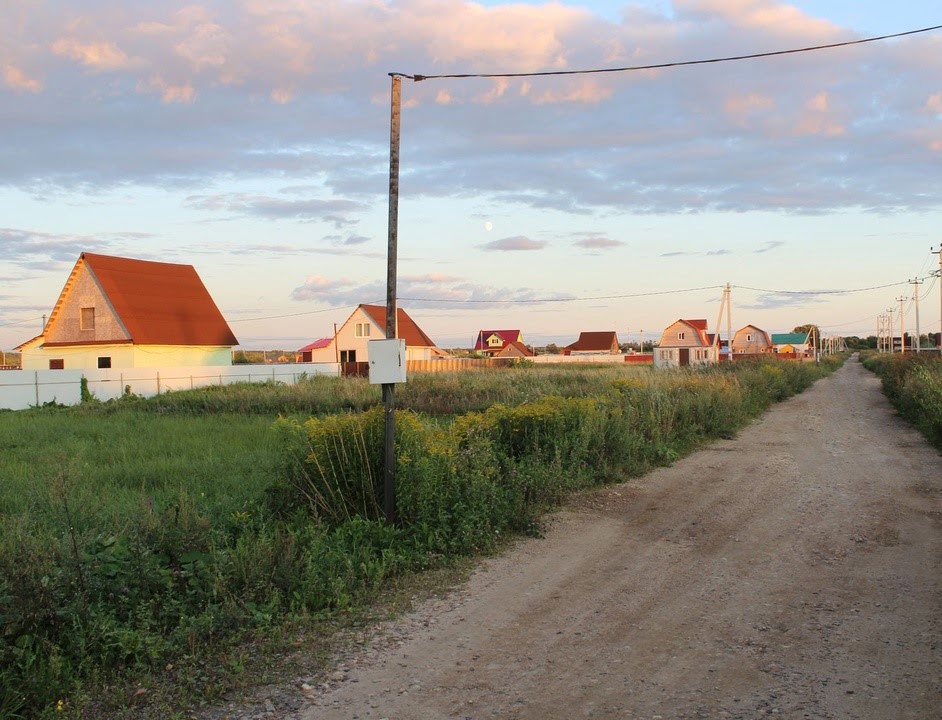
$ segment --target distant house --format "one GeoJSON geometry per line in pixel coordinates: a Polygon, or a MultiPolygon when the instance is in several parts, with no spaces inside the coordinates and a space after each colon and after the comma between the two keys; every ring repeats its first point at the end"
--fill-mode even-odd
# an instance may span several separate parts
{"type": "Polygon", "coordinates": [[[521,342],[515,341],[514,342],[506,343],[502,349],[498,352],[492,353],[492,357],[501,358],[525,358],[532,357],[536,354],[530,348],[521,342]]]}
{"type": "Polygon", "coordinates": [[[509,345],[514,343],[523,344],[523,337],[520,330],[481,330],[478,334],[472,351],[489,356],[497,356],[509,345]]]}
{"type": "Polygon", "coordinates": [[[617,354],[621,352],[620,346],[615,331],[600,331],[596,332],[581,332],[579,338],[573,343],[564,347],[562,351],[563,355],[584,355],[617,354]]]}
{"type": "MultiPolygon", "coordinates": [[[[297,353],[299,357],[299,362],[306,363],[319,362],[337,362],[336,353],[334,358],[330,360],[315,360],[314,358],[316,351],[327,350],[334,353],[334,337],[325,338],[319,339],[299,349],[297,353]]],[[[325,353],[319,353],[319,356],[323,357],[325,353]]]]}
{"type": "Polygon", "coordinates": [[[654,350],[654,367],[673,367],[696,366],[716,363],[719,359],[719,346],[714,335],[707,333],[707,322],[704,318],[691,320],[679,319],[666,328],[663,332],[659,344],[654,350]]]}
{"type": "Polygon", "coordinates": [[[21,345],[23,369],[69,369],[231,365],[231,348],[239,343],[192,266],[115,257],[85,252],[77,260],[41,334],[21,345]]]}
{"type": "Polygon", "coordinates": [[[790,353],[807,354],[811,350],[810,332],[800,333],[773,333],[771,336],[771,342],[775,353],[792,354],[790,353]]]}
{"type": "MultiPolygon", "coordinates": [[[[361,304],[353,312],[338,330],[336,337],[319,340],[299,350],[303,358],[308,351],[311,358],[308,362],[368,362],[368,344],[370,340],[377,340],[386,338],[386,306],[361,304]]],[[[397,337],[404,339],[406,344],[406,361],[429,360],[446,355],[402,308],[397,308],[397,337]]]]}
{"type": "Polygon", "coordinates": [[[747,325],[736,332],[733,338],[732,347],[733,354],[759,354],[772,352],[772,342],[768,333],[754,325],[747,325]]]}

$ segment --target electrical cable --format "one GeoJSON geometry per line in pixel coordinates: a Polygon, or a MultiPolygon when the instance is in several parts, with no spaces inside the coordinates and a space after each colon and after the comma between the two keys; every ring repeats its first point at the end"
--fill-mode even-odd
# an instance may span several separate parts
{"type": "Polygon", "coordinates": [[[515,78],[613,73],[659,69],[737,61],[810,52],[856,45],[929,32],[942,29],[942,24],[919,29],[855,40],[792,49],[706,59],[662,63],[646,65],[609,68],[577,70],[506,73],[468,73],[429,75],[393,72],[388,75],[403,77],[418,82],[434,79],[503,78],[515,78]]]}

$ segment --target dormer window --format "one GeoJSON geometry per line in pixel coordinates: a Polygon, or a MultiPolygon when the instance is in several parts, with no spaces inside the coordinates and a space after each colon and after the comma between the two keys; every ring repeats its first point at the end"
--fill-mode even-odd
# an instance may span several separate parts
{"type": "Polygon", "coordinates": [[[95,307],[84,307],[80,309],[80,330],[95,330],[95,307]]]}
{"type": "Polygon", "coordinates": [[[488,345],[491,347],[500,346],[502,343],[502,339],[495,334],[490,336],[487,341],[488,345]]]}

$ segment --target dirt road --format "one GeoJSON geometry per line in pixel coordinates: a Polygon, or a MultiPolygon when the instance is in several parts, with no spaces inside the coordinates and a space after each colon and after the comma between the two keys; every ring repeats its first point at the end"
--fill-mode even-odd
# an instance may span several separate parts
{"type": "Polygon", "coordinates": [[[386,647],[345,658],[299,716],[307,720],[484,718],[893,718],[942,718],[942,457],[898,418],[883,398],[876,379],[853,360],[834,375],[773,410],[738,435],[636,481],[604,490],[555,517],[544,539],[526,542],[486,565],[455,595],[424,607],[388,630],[386,647]]]}

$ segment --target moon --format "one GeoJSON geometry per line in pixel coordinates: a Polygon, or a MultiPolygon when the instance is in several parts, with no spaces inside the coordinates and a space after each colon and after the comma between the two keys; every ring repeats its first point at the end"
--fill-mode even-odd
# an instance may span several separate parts
{"type": "Polygon", "coordinates": [[[484,227],[486,231],[491,231],[493,227],[493,223],[489,220],[484,222],[484,227]]]}

